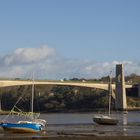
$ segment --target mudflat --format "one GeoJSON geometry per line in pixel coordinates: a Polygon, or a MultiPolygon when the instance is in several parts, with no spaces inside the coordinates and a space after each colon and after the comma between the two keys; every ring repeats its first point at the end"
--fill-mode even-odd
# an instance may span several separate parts
{"type": "Polygon", "coordinates": [[[29,137],[31,138],[27,137],[29,138],[24,137],[20,138],[22,137],[14,138],[9,138],[11,137],[7,138],[0,138],[0,140],[140,140],[140,136],[63,136],[53,137],[49,137],[45,136],[47,137],[29,137]]]}

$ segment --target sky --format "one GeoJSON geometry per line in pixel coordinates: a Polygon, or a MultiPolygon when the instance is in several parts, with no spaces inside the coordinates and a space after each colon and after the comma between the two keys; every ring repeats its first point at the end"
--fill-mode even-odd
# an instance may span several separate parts
{"type": "Polygon", "coordinates": [[[0,0],[0,78],[27,78],[34,72],[37,79],[56,79],[86,78],[90,79],[95,78],[99,78],[103,76],[107,76],[112,70],[115,76],[115,65],[123,62],[126,76],[132,73],[140,75],[140,7],[140,0],[0,0]]]}

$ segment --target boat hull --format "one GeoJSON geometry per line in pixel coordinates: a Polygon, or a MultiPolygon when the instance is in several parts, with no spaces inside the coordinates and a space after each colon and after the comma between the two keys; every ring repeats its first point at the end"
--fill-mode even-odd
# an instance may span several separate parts
{"type": "Polygon", "coordinates": [[[118,120],[111,118],[104,118],[98,117],[96,118],[97,117],[93,118],[93,121],[99,124],[106,125],[117,125],[118,121],[118,120]]]}
{"type": "Polygon", "coordinates": [[[25,124],[11,123],[2,123],[1,125],[4,130],[7,131],[13,132],[16,133],[37,133],[42,131],[42,126],[39,124],[25,124]]]}

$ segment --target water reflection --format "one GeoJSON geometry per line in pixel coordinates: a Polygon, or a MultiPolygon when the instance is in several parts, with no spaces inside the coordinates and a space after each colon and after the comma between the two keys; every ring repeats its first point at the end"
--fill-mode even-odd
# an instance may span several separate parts
{"type": "Polygon", "coordinates": [[[123,113],[122,117],[123,115],[123,125],[127,125],[128,118],[128,114],[124,113],[123,113]]]}
{"type": "Polygon", "coordinates": [[[123,112],[122,114],[123,120],[122,118],[123,122],[123,132],[124,136],[127,136],[127,129],[128,117],[128,113],[123,112]]]}

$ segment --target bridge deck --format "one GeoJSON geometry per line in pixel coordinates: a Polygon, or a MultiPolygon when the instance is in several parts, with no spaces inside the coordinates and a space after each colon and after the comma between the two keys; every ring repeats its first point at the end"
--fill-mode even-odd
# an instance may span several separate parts
{"type": "MultiPolygon", "coordinates": [[[[99,89],[108,90],[108,84],[106,83],[97,83],[81,82],[71,82],[65,81],[67,82],[63,81],[64,82],[58,81],[34,81],[34,84],[37,85],[46,85],[44,84],[49,85],[60,85],[67,86],[65,85],[70,86],[77,86],[86,87],[95,88],[99,89]]],[[[32,85],[33,83],[32,81],[28,81],[14,80],[0,80],[0,87],[16,86],[21,85],[32,85]]],[[[126,85],[126,88],[132,88],[132,85],[126,85]]],[[[115,84],[112,84],[112,88],[115,89],[115,84]]]]}

